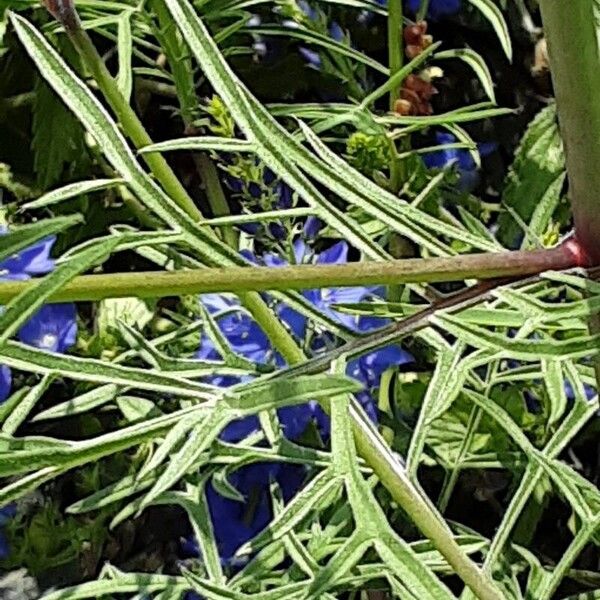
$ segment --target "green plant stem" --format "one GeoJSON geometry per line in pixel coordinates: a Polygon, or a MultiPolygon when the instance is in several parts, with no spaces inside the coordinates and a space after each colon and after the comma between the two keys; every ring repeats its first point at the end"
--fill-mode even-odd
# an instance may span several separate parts
{"type": "Polygon", "coordinates": [[[570,2],[562,2],[555,0],[540,0],[544,29],[548,44],[552,75],[556,97],[560,127],[565,146],[570,195],[573,209],[576,234],[579,242],[595,263],[600,262],[600,168],[600,96],[597,83],[600,70],[599,42],[597,35],[597,20],[600,10],[595,0],[574,0],[570,2]]]}
{"type": "MultiPolygon", "coordinates": [[[[159,30],[157,36],[167,58],[175,83],[176,95],[181,108],[181,115],[184,122],[186,132],[194,132],[194,120],[198,111],[198,102],[194,80],[194,69],[187,47],[183,44],[179,33],[163,0],[152,0],[152,6],[158,20],[159,30]]],[[[215,164],[207,153],[194,153],[194,162],[203,183],[207,199],[214,217],[223,217],[232,214],[221,184],[215,164]]],[[[222,238],[231,247],[238,249],[239,239],[237,232],[233,227],[224,227],[222,231],[222,238]]]]}
{"type": "MultiPolygon", "coordinates": [[[[153,143],[140,120],[130,105],[121,93],[116,83],[86,31],[81,28],[67,30],[70,38],[85,64],[113,110],[127,135],[138,149],[153,143]]],[[[145,161],[165,191],[189,216],[198,221],[202,220],[203,216],[183,186],[166,161],[160,154],[142,154],[145,161]]]]}
{"type": "MultiPolygon", "coordinates": [[[[198,153],[194,158],[197,169],[202,179],[209,204],[215,218],[231,216],[230,208],[224,193],[215,163],[207,153],[198,153]]],[[[239,245],[239,236],[237,231],[233,226],[222,226],[222,236],[224,241],[233,248],[238,249],[239,245]]]]}
{"type": "MultiPolygon", "coordinates": [[[[403,44],[403,11],[402,0],[391,0],[388,3],[388,62],[390,73],[390,78],[393,78],[396,74],[402,70],[404,49],[403,44]]],[[[395,142],[390,139],[390,186],[393,192],[397,193],[400,188],[402,180],[401,163],[398,158],[398,154],[395,142]]],[[[389,95],[389,105],[390,111],[394,111],[396,101],[400,96],[400,92],[402,81],[398,81],[391,89],[389,95]]]]}
{"type": "MultiPolygon", "coordinates": [[[[135,296],[147,298],[218,292],[243,293],[253,291],[298,290],[344,286],[392,285],[406,283],[462,281],[466,279],[494,279],[508,277],[521,277],[549,270],[563,270],[576,265],[572,252],[564,245],[548,250],[504,252],[493,254],[478,254],[443,258],[409,259],[381,262],[352,263],[341,265],[302,265],[277,268],[261,267],[238,267],[195,269],[166,272],[148,272],[118,273],[78,276],[51,297],[50,302],[81,301],[96,301],[107,298],[135,296]]],[[[4,304],[18,294],[37,284],[32,281],[0,281],[0,303],[4,304]]]]}
{"type": "MultiPolygon", "coordinates": [[[[388,30],[388,61],[391,78],[403,68],[403,11],[402,0],[391,0],[388,4],[388,20],[387,24],[388,30]]],[[[400,97],[401,82],[397,82],[390,91],[389,102],[389,108],[393,111],[396,100],[400,97]]]]}

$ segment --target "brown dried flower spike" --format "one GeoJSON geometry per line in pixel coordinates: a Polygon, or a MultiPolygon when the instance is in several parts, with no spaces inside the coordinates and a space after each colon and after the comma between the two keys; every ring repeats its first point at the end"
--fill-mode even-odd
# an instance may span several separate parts
{"type": "Polygon", "coordinates": [[[406,26],[404,30],[405,54],[411,60],[420,54],[433,43],[433,39],[431,35],[426,35],[428,25],[426,21],[421,21],[415,24],[406,26]]]}
{"type": "Polygon", "coordinates": [[[47,9],[58,22],[60,22],[67,31],[71,31],[79,29],[81,25],[78,14],[75,7],[74,0],[41,0],[47,9]]]}
{"type": "Polygon", "coordinates": [[[395,104],[394,111],[403,116],[429,116],[434,112],[430,102],[433,95],[437,93],[437,89],[433,86],[431,82],[417,75],[411,74],[404,81],[400,94],[400,98],[395,104]]]}

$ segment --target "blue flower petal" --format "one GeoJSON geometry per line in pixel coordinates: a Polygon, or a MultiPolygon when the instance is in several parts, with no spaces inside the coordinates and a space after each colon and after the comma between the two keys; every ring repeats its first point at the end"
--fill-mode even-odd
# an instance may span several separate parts
{"type": "Polygon", "coordinates": [[[244,418],[231,421],[225,428],[219,436],[222,441],[233,443],[238,442],[244,439],[253,433],[260,430],[260,426],[258,418],[255,416],[250,416],[244,418]]]}
{"type": "Polygon", "coordinates": [[[328,249],[319,254],[316,260],[316,264],[343,264],[347,262],[348,254],[348,244],[342,241],[335,244],[328,249]]]}
{"type": "Polygon", "coordinates": [[[32,316],[26,324],[19,329],[18,336],[21,342],[35,347],[53,352],[64,352],[75,343],[77,334],[76,307],[71,303],[51,304],[42,306],[36,314],[32,316]]]}
{"type": "Polygon", "coordinates": [[[56,236],[50,236],[0,263],[0,274],[4,275],[4,270],[7,275],[28,275],[26,276],[45,274],[51,272],[55,266],[54,260],[50,258],[50,252],[56,240],[56,236]]]}
{"type": "Polygon", "coordinates": [[[300,47],[299,51],[301,55],[311,67],[315,69],[320,70],[322,66],[322,61],[319,53],[308,48],[304,47],[300,47]]]}
{"type": "Polygon", "coordinates": [[[12,382],[12,377],[10,368],[5,365],[0,365],[0,403],[4,402],[10,395],[12,382]]]}
{"type": "Polygon", "coordinates": [[[312,240],[316,238],[319,232],[323,228],[324,224],[322,220],[317,217],[313,216],[309,216],[306,220],[303,230],[304,236],[307,240],[312,240]]]}
{"type": "Polygon", "coordinates": [[[4,532],[0,531],[0,560],[6,559],[10,554],[10,548],[6,536],[4,532]]]}
{"type": "Polygon", "coordinates": [[[333,21],[330,26],[329,31],[330,35],[332,39],[338,42],[343,42],[345,35],[343,30],[337,22],[333,21]]]}
{"type": "Polygon", "coordinates": [[[245,498],[247,502],[241,502],[221,496],[210,483],[207,487],[206,494],[220,557],[225,565],[236,566],[232,558],[239,548],[254,537],[267,526],[273,517],[268,484],[269,480],[276,479],[282,490],[284,500],[289,501],[300,489],[305,476],[305,470],[295,465],[268,463],[259,463],[242,467],[230,476],[229,481],[245,498]]]}

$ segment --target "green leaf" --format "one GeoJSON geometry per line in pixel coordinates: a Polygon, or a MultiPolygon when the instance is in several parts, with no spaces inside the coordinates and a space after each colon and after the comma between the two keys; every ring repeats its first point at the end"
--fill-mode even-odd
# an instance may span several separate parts
{"type": "Polygon", "coordinates": [[[321,503],[323,498],[328,496],[342,485],[342,479],[328,470],[324,470],[312,479],[286,506],[270,523],[268,527],[237,550],[236,556],[241,556],[252,553],[268,543],[282,538],[291,531],[321,503]]]}
{"type": "MultiPolygon", "coordinates": [[[[152,504],[161,494],[169,489],[178,482],[180,478],[195,467],[201,456],[211,445],[229,421],[229,416],[222,408],[220,404],[215,410],[202,421],[188,429],[185,441],[181,447],[171,458],[166,468],[151,489],[146,495],[141,505],[140,510],[152,504]]],[[[179,430],[180,434],[186,433],[179,430]]]]}
{"type": "Polygon", "coordinates": [[[512,339],[500,334],[491,332],[482,328],[462,322],[460,318],[446,314],[438,314],[431,320],[450,333],[474,347],[504,352],[506,356],[521,360],[537,361],[541,358],[574,358],[595,355],[599,350],[600,335],[590,336],[586,335],[564,340],[547,340],[549,341],[512,339]]]}
{"type": "MultiPolygon", "coordinates": [[[[530,124],[515,154],[515,158],[505,182],[505,187],[502,197],[503,203],[513,209],[525,223],[529,224],[538,236],[542,233],[541,226],[549,217],[551,207],[556,205],[560,191],[557,187],[564,177],[565,165],[563,146],[558,127],[555,104],[542,110],[530,124]]],[[[514,247],[523,230],[510,214],[502,214],[499,219],[499,228],[498,237],[507,247],[514,247]]]]}
{"type": "Polygon", "coordinates": [[[85,393],[47,409],[35,415],[31,420],[32,422],[60,418],[83,413],[101,406],[115,399],[120,390],[119,386],[112,384],[109,384],[93,389],[85,393]]]}
{"type": "Polygon", "coordinates": [[[512,61],[512,44],[507,24],[502,13],[493,0],[468,0],[471,4],[477,8],[490,23],[494,29],[505,53],[509,61],[512,61]]]}
{"type": "Polygon", "coordinates": [[[65,216],[52,219],[48,219],[25,225],[18,226],[13,228],[3,235],[0,236],[0,261],[4,261],[24,249],[49,236],[60,233],[76,224],[82,223],[83,219],[81,215],[75,215],[65,216]]]}
{"type": "Polygon", "coordinates": [[[74,503],[67,507],[66,512],[72,514],[80,514],[101,509],[121,501],[146,489],[152,486],[158,477],[158,474],[150,474],[145,477],[140,477],[139,473],[134,473],[136,474],[123,477],[113,484],[106,487],[74,503]]]}
{"type": "Polygon", "coordinates": [[[204,151],[208,150],[237,153],[238,152],[255,152],[255,145],[251,142],[234,138],[230,138],[211,136],[193,136],[184,138],[175,139],[153,144],[140,149],[139,153],[161,152],[185,150],[186,151],[204,151]]]}
{"type": "Polygon", "coordinates": [[[556,360],[552,361],[544,360],[542,364],[542,371],[544,375],[544,379],[550,402],[549,419],[549,424],[553,425],[561,419],[567,407],[567,398],[565,390],[565,382],[563,377],[563,373],[560,360],[556,360]]]}
{"type": "Polygon", "coordinates": [[[423,226],[433,227],[436,235],[443,231],[458,239],[471,238],[474,246],[489,249],[489,241],[485,242],[436,219],[402,201],[353,169],[337,156],[335,164],[328,160],[320,160],[300,144],[298,140],[277,123],[265,109],[249,92],[228,66],[193,7],[186,1],[164,0],[206,76],[229,107],[236,121],[248,139],[256,144],[256,150],[261,159],[305,199],[330,226],[367,256],[381,260],[386,254],[361,232],[361,228],[355,222],[326,200],[301,171],[308,173],[348,203],[387,223],[391,228],[440,254],[448,253],[431,232],[421,234],[423,226]]]}
{"type": "Polygon", "coordinates": [[[333,53],[346,57],[358,63],[361,63],[384,75],[389,75],[389,69],[377,61],[362,53],[354,49],[345,43],[336,41],[332,37],[306,28],[298,24],[293,27],[280,26],[267,24],[266,25],[247,27],[242,30],[253,35],[275,36],[279,36],[287,38],[295,38],[315,45],[319,47],[325,48],[333,53]]]}
{"type": "MultiPolygon", "coordinates": [[[[180,419],[190,415],[194,416],[199,412],[208,412],[203,407],[195,407],[190,409],[183,409],[169,415],[159,417],[113,432],[99,436],[89,441],[75,442],[53,446],[47,445],[40,448],[0,451],[0,476],[6,476],[29,472],[48,467],[52,467],[62,470],[70,469],[138,445],[163,435],[180,419]]],[[[26,444],[31,447],[31,442],[26,444]]]]}
{"type": "Polygon", "coordinates": [[[78,381],[126,386],[206,401],[214,400],[218,391],[215,387],[151,370],[117,365],[94,359],[87,359],[50,353],[15,342],[7,342],[0,350],[0,359],[2,363],[18,369],[41,374],[55,372],[78,381]]]}
{"type": "Polygon", "coordinates": [[[182,593],[189,589],[189,585],[184,577],[180,577],[142,573],[131,573],[123,574],[119,573],[118,577],[85,583],[61,590],[49,592],[43,596],[43,600],[85,600],[102,597],[136,593],[142,590],[147,593],[153,593],[168,589],[182,593]]]}
{"type": "Polygon", "coordinates": [[[84,133],[81,127],[60,101],[41,77],[37,77],[34,86],[33,127],[33,135],[32,146],[34,153],[34,169],[39,187],[44,190],[52,186],[60,180],[66,165],[80,165],[87,152],[84,143],[84,133]]]}
{"type": "Polygon", "coordinates": [[[8,435],[14,435],[18,428],[27,418],[29,414],[46,391],[56,376],[53,374],[48,374],[34,388],[33,387],[17,406],[14,406],[10,414],[3,423],[2,432],[8,435]]]}
{"type": "Polygon", "coordinates": [[[468,374],[466,366],[460,362],[463,349],[462,344],[456,344],[441,351],[437,357],[436,368],[424,399],[418,421],[413,433],[406,461],[409,474],[415,479],[430,424],[450,408],[462,389],[468,374]]]}
{"type": "Polygon", "coordinates": [[[117,44],[119,64],[119,68],[117,78],[117,84],[120,91],[124,98],[129,102],[131,98],[133,83],[132,65],[131,63],[133,52],[133,43],[131,25],[132,9],[125,9],[120,15],[117,20],[118,32],[117,44]]]}
{"type": "Polygon", "coordinates": [[[35,200],[28,202],[23,205],[23,210],[35,209],[50,206],[75,197],[111,188],[124,183],[124,179],[96,179],[85,181],[69,184],[58,189],[50,191],[39,198],[35,200]]]}
{"type": "Polygon", "coordinates": [[[490,101],[496,104],[496,99],[494,89],[494,84],[489,69],[480,54],[468,48],[449,50],[437,53],[434,56],[435,59],[459,59],[463,61],[471,67],[480,81],[490,101]]]}
{"type": "Polygon", "coordinates": [[[111,165],[127,183],[139,200],[171,226],[182,231],[185,241],[201,255],[207,263],[221,266],[234,264],[243,265],[247,263],[233,249],[222,243],[208,231],[195,222],[167,196],[159,186],[149,177],[136,160],[126,140],[103,106],[36,29],[27,21],[13,12],[10,16],[15,31],[43,76],[96,140],[111,165]]]}
{"type": "Polygon", "coordinates": [[[142,300],[136,297],[126,297],[124,298],[105,299],[101,301],[98,308],[97,325],[97,331],[99,338],[103,343],[103,347],[108,348],[112,347],[115,343],[114,335],[120,322],[135,328],[141,331],[152,319],[154,315],[154,310],[149,307],[149,303],[142,300]]]}

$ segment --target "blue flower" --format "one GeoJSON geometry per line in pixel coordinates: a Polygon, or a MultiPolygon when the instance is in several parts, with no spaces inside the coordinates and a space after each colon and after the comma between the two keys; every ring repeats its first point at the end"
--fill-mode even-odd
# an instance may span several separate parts
{"type": "MultiPolygon", "coordinates": [[[[220,329],[234,352],[257,363],[284,366],[283,358],[273,350],[267,337],[255,321],[241,307],[235,297],[218,294],[206,294],[201,297],[202,303],[215,318],[220,329]]],[[[347,288],[323,288],[303,291],[303,295],[324,315],[358,333],[364,333],[375,330],[386,324],[385,320],[375,318],[359,317],[339,312],[332,307],[337,304],[356,303],[377,295],[378,289],[364,287],[347,288]]],[[[364,384],[367,390],[377,387],[382,373],[389,368],[402,365],[412,361],[412,356],[399,346],[395,345],[372,352],[348,364],[347,373],[364,384]]],[[[284,434],[288,439],[296,440],[300,438],[311,420],[315,420],[323,438],[329,439],[329,420],[315,401],[304,405],[280,408],[278,413],[284,434]]],[[[318,264],[345,264],[348,259],[348,244],[340,241],[316,256],[312,255],[305,242],[298,240],[293,244],[296,264],[311,262],[318,264]]],[[[305,340],[309,322],[306,317],[285,304],[278,304],[276,308],[278,315],[299,340],[305,340]]],[[[248,417],[230,423],[222,433],[220,438],[230,442],[240,441],[260,428],[257,417],[248,417]]],[[[219,353],[207,337],[203,337],[197,358],[215,360],[219,359],[219,353]]],[[[331,339],[329,332],[324,332],[311,339],[311,348],[316,353],[325,349],[331,339]]],[[[374,401],[368,392],[359,397],[366,411],[373,421],[377,423],[377,413],[374,401]]],[[[227,387],[249,379],[230,376],[218,376],[210,379],[211,384],[227,387]]],[[[264,264],[273,268],[289,264],[278,255],[268,254],[263,257],[264,264]]],[[[248,255],[249,259],[256,263],[256,258],[248,255]]]]}
{"type": "Polygon", "coordinates": [[[320,231],[325,225],[322,220],[315,216],[309,216],[306,220],[303,229],[303,235],[304,239],[310,240],[314,240],[317,236],[320,231]]]}
{"type": "MultiPolygon", "coordinates": [[[[459,12],[462,4],[461,0],[430,0],[427,12],[427,17],[432,20],[437,20],[445,16],[450,16],[459,12]]],[[[421,9],[422,0],[407,0],[407,6],[408,10],[415,14],[421,9]]]]}
{"type": "MultiPolygon", "coordinates": [[[[564,386],[566,397],[570,400],[575,400],[575,391],[570,381],[566,380],[564,386]]],[[[585,395],[587,400],[591,400],[596,396],[596,391],[594,387],[584,383],[583,387],[585,395]]]]}
{"type": "Polygon", "coordinates": [[[9,396],[11,391],[12,379],[10,368],[4,365],[0,365],[0,403],[4,402],[9,396]]]}
{"type": "MultiPolygon", "coordinates": [[[[34,347],[55,352],[63,352],[75,343],[77,331],[76,318],[76,308],[74,304],[55,304],[42,306],[18,332],[20,341],[34,347]]],[[[56,240],[55,236],[49,236],[5,260],[0,263],[0,280],[27,280],[33,276],[46,274],[52,271],[56,264],[49,254],[56,240]]],[[[11,373],[8,367],[0,364],[0,402],[6,400],[10,394],[11,388],[11,373]]],[[[6,228],[1,228],[0,235],[7,233],[6,228]]]]}
{"type": "Polygon", "coordinates": [[[20,341],[31,346],[49,351],[62,353],[75,344],[77,335],[76,306],[72,303],[43,305],[17,333],[20,341]]]}
{"type": "MultiPolygon", "coordinates": [[[[244,502],[225,497],[210,483],[206,489],[207,499],[220,556],[225,566],[236,567],[234,556],[237,550],[266,527],[273,517],[269,487],[271,481],[278,482],[286,503],[299,491],[306,475],[305,468],[284,463],[261,463],[243,466],[232,474],[229,481],[244,498],[244,502]]],[[[250,315],[242,308],[235,297],[222,294],[203,294],[200,300],[213,318],[234,352],[257,363],[285,366],[282,357],[273,350],[267,337],[250,315]]],[[[377,295],[378,291],[373,287],[308,289],[302,293],[320,312],[358,333],[372,331],[386,324],[384,320],[341,313],[332,307],[337,304],[358,302],[377,295]]],[[[383,371],[412,361],[412,356],[395,344],[373,352],[349,363],[347,373],[362,382],[367,390],[355,396],[375,424],[378,419],[376,404],[368,390],[377,386],[383,371]]],[[[277,411],[284,435],[291,440],[298,440],[303,435],[310,423],[314,421],[323,439],[328,440],[330,432],[330,420],[315,401],[302,405],[281,408],[277,411]]],[[[304,241],[298,239],[293,246],[295,263],[342,264],[348,261],[348,244],[339,242],[315,256],[304,241]]],[[[279,317],[299,339],[304,341],[308,330],[308,319],[282,302],[275,306],[279,317]]],[[[260,428],[257,416],[232,421],[219,436],[225,441],[238,442],[260,428]]],[[[219,360],[219,353],[208,337],[203,336],[198,354],[199,359],[219,360]]],[[[322,351],[333,338],[329,332],[317,332],[311,341],[314,352],[322,351]]],[[[218,376],[210,379],[211,383],[224,387],[249,379],[230,376],[218,376]]],[[[266,254],[261,262],[273,269],[289,264],[278,255],[266,254]]],[[[194,539],[186,541],[183,548],[186,554],[198,554],[198,548],[194,539]]],[[[321,225],[316,219],[304,227],[315,235],[321,225]]],[[[252,255],[246,253],[245,257],[255,263],[260,262],[252,255]]]]}
{"type": "MultiPolygon", "coordinates": [[[[456,168],[459,176],[458,188],[464,192],[470,192],[479,184],[479,173],[475,162],[470,152],[464,148],[443,148],[432,152],[428,153],[423,156],[423,163],[430,169],[441,169],[456,168]]],[[[444,132],[436,132],[436,142],[441,145],[448,145],[457,143],[457,138],[450,133],[444,132]]],[[[481,156],[486,156],[495,150],[497,144],[491,143],[478,144],[478,150],[481,156]]]]}
{"type": "MultiPolygon", "coordinates": [[[[55,236],[51,236],[40,241],[5,260],[0,263],[0,279],[12,279],[21,280],[28,279],[34,275],[42,275],[51,272],[55,266],[54,260],[50,256],[51,249],[56,240],[55,236]]],[[[8,231],[4,228],[0,230],[0,235],[4,234],[8,231]]]]}
{"type": "Polygon", "coordinates": [[[206,495],[216,540],[222,562],[228,566],[239,566],[233,558],[237,550],[263,530],[273,518],[273,513],[269,488],[270,481],[275,481],[279,484],[285,502],[289,502],[302,487],[306,474],[304,467],[282,463],[257,463],[242,467],[229,476],[229,483],[245,498],[244,502],[225,497],[218,492],[211,483],[207,486],[206,495]]]}
{"type": "MultiPolygon", "coordinates": [[[[234,352],[258,364],[266,364],[273,363],[278,366],[284,366],[283,358],[277,353],[273,351],[269,340],[257,323],[241,307],[236,297],[217,294],[203,294],[201,300],[206,309],[213,315],[221,332],[225,337],[234,352]]],[[[302,406],[280,407],[278,414],[284,435],[289,439],[294,440],[299,438],[305,430],[311,418],[311,414],[302,406]]],[[[238,442],[260,429],[258,417],[252,416],[230,422],[221,435],[221,439],[228,442],[238,442]]],[[[220,356],[217,350],[207,336],[203,336],[197,357],[206,360],[218,360],[220,356]]],[[[251,379],[251,377],[217,376],[209,379],[214,386],[227,387],[251,379]]]]}

